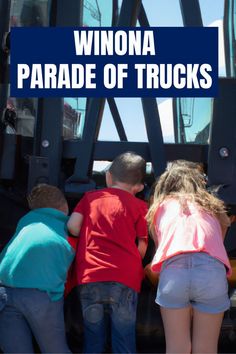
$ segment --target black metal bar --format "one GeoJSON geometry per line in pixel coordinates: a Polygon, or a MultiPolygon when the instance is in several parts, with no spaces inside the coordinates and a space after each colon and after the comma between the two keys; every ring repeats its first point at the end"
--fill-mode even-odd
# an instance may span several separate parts
{"type": "MultiPolygon", "coordinates": [[[[98,141],[94,143],[94,159],[99,161],[106,160],[111,161],[118,155],[126,151],[134,151],[144,157],[147,162],[152,162],[152,158],[150,153],[149,144],[148,142],[122,142],[98,141]]],[[[170,143],[162,145],[164,146],[164,152],[168,161],[179,159],[184,159],[192,161],[207,163],[208,157],[208,145],[192,144],[168,144],[170,143]]],[[[78,151],[85,151],[87,148],[87,143],[82,140],[72,140],[74,141],[65,140],[63,143],[63,158],[68,159],[74,159],[78,156],[78,151]]]]}
{"type": "MultiPolygon", "coordinates": [[[[145,119],[146,126],[150,149],[150,153],[152,158],[154,173],[157,175],[161,174],[165,168],[166,162],[164,152],[163,143],[163,139],[161,129],[159,116],[158,109],[155,98],[142,98],[142,102],[145,119]]],[[[123,0],[121,10],[120,17],[118,22],[120,26],[135,26],[139,15],[141,10],[141,21],[145,21],[145,25],[149,24],[147,18],[145,20],[145,11],[142,6],[142,2],[138,0],[123,0]]]]}
{"type": "Polygon", "coordinates": [[[144,114],[145,121],[149,143],[150,149],[150,153],[152,160],[154,175],[158,176],[165,170],[166,166],[166,162],[162,132],[161,127],[159,114],[156,99],[154,98],[142,98],[142,103],[144,114]]]}
{"type": "Polygon", "coordinates": [[[57,2],[59,1],[55,0],[51,0],[50,10],[49,15],[49,25],[52,27],[56,26],[57,16],[57,2]]]}
{"type": "MultiPolygon", "coordinates": [[[[142,102],[147,133],[149,142],[150,152],[154,173],[155,177],[156,176],[160,175],[164,170],[166,166],[166,161],[164,149],[164,145],[159,115],[157,103],[155,98],[142,98],[142,102]]],[[[139,15],[139,20],[140,26],[144,26],[146,27],[150,26],[143,4],[141,4],[139,15]]]]}
{"type": "Polygon", "coordinates": [[[0,1],[0,36],[0,119],[2,116],[4,108],[5,110],[7,100],[8,88],[8,65],[7,61],[8,57],[8,53],[4,50],[3,46],[2,46],[5,34],[9,31],[10,8],[11,1],[9,0],[2,1],[4,0],[0,1]]]}
{"type": "Polygon", "coordinates": [[[143,27],[150,27],[150,26],[146,13],[145,9],[143,5],[143,3],[142,3],[140,8],[139,17],[138,16],[140,26],[143,27]]]}
{"type": "Polygon", "coordinates": [[[178,117],[177,108],[178,102],[176,98],[173,98],[172,101],[173,117],[174,136],[174,140],[176,144],[178,141],[178,128],[177,115],[178,117]]]}
{"type": "Polygon", "coordinates": [[[173,110],[173,117],[174,129],[174,133],[175,143],[179,143],[184,144],[186,143],[186,136],[183,121],[182,113],[182,109],[181,98],[173,98],[172,102],[173,102],[172,106],[173,110]]]}
{"type": "Polygon", "coordinates": [[[202,27],[203,25],[201,13],[199,2],[198,0],[180,0],[180,4],[183,21],[184,26],[189,27],[187,26],[202,27]]]}
{"type": "MultiPolygon", "coordinates": [[[[135,151],[144,157],[146,161],[151,162],[151,156],[148,142],[140,142],[98,141],[94,143],[94,160],[112,160],[121,153],[127,151],[135,151]]],[[[165,154],[168,161],[179,159],[184,159],[192,161],[207,163],[208,159],[208,152],[209,146],[200,144],[173,144],[169,143],[164,145],[165,154]]],[[[77,158],[78,152],[86,150],[87,146],[86,142],[82,140],[63,140],[63,150],[62,155],[63,159],[67,159],[72,160],[77,158]]],[[[21,141],[19,155],[23,158],[32,154],[33,138],[21,136],[21,141]]],[[[14,140],[12,135],[8,134],[6,135],[7,145],[11,144],[14,140]]]]}
{"type": "Polygon", "coordinates": [[[59,0],[57,3],[57,26],[82,26],[83,22],[83,0],[59,0]]]}
{"type": "Polygon", "coordinates": [[[230,45],[230,38],[229,21],[231,21],[231,17],[229,13],[230,5],[230,3],[232,7],[232,0],[225,0],[224,4],[224,8],[223,27],[224,42],[225,56],[226,76],[229,77],[231,76],[231,64],[230,45]]]}
{"type": "MultiPolygon", "coordinates": [[[[12,152],[10,147],[5,140],[4,126],[2,123],[2,117],[7,104],[9,77],[8,53],[4,48],[4,39],[5,35],[9,30],[10,8],[11,0],[6,0],[4,1],[0,1],[0,63],[0,174],[1,178],[12,178],[14,173],[15,155],[15,148],[12,152]],[[5,156],[9,157],[9,165],[6,166],[6,161],[5,156]],[[9,151],[14,154],[8,155],[9,151]]],[[[11,145],[15,147],[16,141],[16,137],[13,137],[14,143],[11,145]]]]}
{"type": "Polygon", "coordinates": [[[10,180],[14,179],[16,170],[16,154],[18,142],[18,137],[14,134],[3,134],[2,139],[4,140],[2,141],[3,147],[1,156],[0,169],[0,179],[10,180]]]}
{"type": "MultiPolygon", "coordinates": [[[[30,168],[35,169],[35,164],[30,165],[29,171],[29,177],[34,175],[35,183],[37,183],[37,178],[44,178],[48,180],[48,183],[55,185],[59,185],[60,179],[60,172],[62,153],[62,137],[63,115],[63,99],[59,98],[46,98],[38,100],[38,108],[34,141],[34,156],[37,157],[47,158],[48,162],[49,168],[44,170],[47,175],[43,176],[37,176],[37,174],[30,170],[30,168]]],[[[28,185],[30,186],[35,185],[29,178],[28,185]]],[[[34,161],[40,161],[38,158],[34,161]]],[[[41,169],[38,169],[39,174],[41,169]]]]}
{"type": "Polygon", "coordinates": [[[113,0],[112,3],[112,26],[116,26],[118,21],[119,14],[118,9],[118,0],[113,0]]]}
{"type": "MultiPolygon", "coordinates": [[[[43,179],[54,185],[60,185],[62,150],[62,132],[64,111],[63,108],[64,98],[43,98],[38,100],[38,105],[34,143],[34,154],[31,158],[29,168],[29,176],[28,187],[32,187],[37,182],[39,178],[43,179]]],[[[82,25],[83,4],[83,0],[71,0],[69,1],[61,0],[53,3],[52,4],[49,23],[58,26],[77,26],[82,25]],[[56,17],[53,11],[56,11],[56,17]]]]}
{"type": "Polygon", "coordinates": [[[136,26],[137,19],[139,14],[142,1],[143,0],[123,0],[120,12],[120,14],[118,22],[118,26],[136,26]]]}
{"type": "Polygon", "coordinates": [[[80,182],[85,182],[89,180],[89,176],[91,173],[92,155],[93,157],[94,144],[97,139],[101,123],[105,102],[105,98],[92,98],[89,104],[88,110],[86,113],[86,117],[84,131],[83,133],[84,149],[79,149],[77,152],[77,157],[74,169],[74,174],[69,178],[68,182],[70,183],[75,182],[73,183],[80,182]]]}
{"type": "Polygon", "coordinates": [[[221,78],[219,82],[219,96],[214,100],[213,109],[213,114],[211,126],[210,137],[209,157],[208,166],[208,176],[210,185],[222,185],[220,195],[225,202],[236,205],[236,152],[235,148],[236,138],[236,122],[235,118],[236,112],[236,103],[235,99],[236,85],[236,80],[228,78],[221,78]]]}
{"type": "Polygon", "coordinates": [[[119,137],[121,141],[126,141],[128,140],[123,125],[119,112],[117,108],[117,106],[114,98],[107,98],[107,102],[108,102],[111,113],[117,130],[119,137]]]}

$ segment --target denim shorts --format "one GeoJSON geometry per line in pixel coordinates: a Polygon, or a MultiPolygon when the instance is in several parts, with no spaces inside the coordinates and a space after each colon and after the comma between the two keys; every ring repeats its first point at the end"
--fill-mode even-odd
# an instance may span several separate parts
{"type": "Polygon", "coordinates": [[[156,299],[156,303],[165,308],[183,308],[191,306],[199,311],[214,314],[226,311],[230,306],[230,302],[228,294],[228,286],[225,267],[223,263],[205,253],[201,252],[202,253],[188,253],[175,256],[164,262],[160,276],[156,299]]]}

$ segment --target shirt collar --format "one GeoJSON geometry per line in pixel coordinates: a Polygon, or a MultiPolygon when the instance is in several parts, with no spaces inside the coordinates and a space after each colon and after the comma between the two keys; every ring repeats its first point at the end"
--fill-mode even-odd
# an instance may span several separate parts
{"type": "Polygon", "coordinates": [[[64,213],[61,211],[57,209],[51,208],[38,208],[40,209],[36,209],[32,210],[32,213],[44,215],[48,216],[53,217],[64,222],[66,222],[68,218],[68,216],[64,213]]]}

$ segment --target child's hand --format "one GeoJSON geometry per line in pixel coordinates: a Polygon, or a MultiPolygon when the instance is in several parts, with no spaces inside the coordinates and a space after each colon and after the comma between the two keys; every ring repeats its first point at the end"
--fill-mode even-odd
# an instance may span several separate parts
{"type": "Polygon", "coordinates": [[[153,286],[156,287],[158,283],[159,277],[158,273],[157,272],[153,272],[151,268],[151,263],[150,263],[146,265],[144,269],[145,275],[153,286]]]}
{"type": "Polygon", "coordinates": [[[147,240],[145,238],[141,239],[143,238],[139,238],[138,241],[138,250],[140,254],[142,259],[143,259],[146,253],[147,247],[147,240]]]}
{"type": "Polygon", "coordinates": [[[236,215],[232,215],[231,214],[230,219],[231,224],[235,222],[236,222],[236,215]]]}

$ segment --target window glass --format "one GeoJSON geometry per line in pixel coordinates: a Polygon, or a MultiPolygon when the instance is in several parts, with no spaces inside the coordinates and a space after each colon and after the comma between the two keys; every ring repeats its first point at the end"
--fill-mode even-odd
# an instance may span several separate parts
{"type": "Polygon", "coordinates": [[[232,18],[233,22],[233,28],[234,42],[236,39],[236,0],[233,0],[233,11],[232,9],[233,14],[232,18]]]}
{"type": "Polygon", "coordinates": [[[102,120],[100,129],[98,137],[98,140],[109,141],[118,141],[120,140],[118,135],[114,121],[108,104],[106,100],[105,105],[102,120]]]}
{"type": "Polygon", "coordinates": [[[11,9],[10,26],[12,27],[16,26],[29,27],[34,27],[49,26],[49,15],[50,11],[51,0],[13,0],[11,3],[11,9]]]}
{"type": "Polygon", "coordinates": [[[209,98],[181,98],[176,100],[176,143],[186,143],[205,144],[209,144],[209,137],[210,123],[212,116],[212,103],[213,99],[209,98]]]}
{"type": "Polygon", "coordinates": [[[15,102],[17,115],[16,132],[21,135],[26,136],[33,136],[34,134],[34,126],[36,114],[37,104],[37,99],[35,98],[15,98],[15,102]]]}
{"type": "Polygon", "coordinates": [[[77,138],[81,138],[84,124],[85,113],[86,109],[86,98],[65,98],[64,101],[64,109],[63,130],[63,137],[66,139],[77,138]]]}
{"type": "Polygon", "coordinates": [[[140,98],[116,98],[116,102],[124,127],[127,137],[128,141],[135,141],[139,142],[148,141],[147,136],[142,105],[140,98]]]}
{"type": "MultiPolygon", "coordinates": [[[[128,141],[144,142],[148,141],[144,117],[142,106],[141,98],[116,98],[115,101],[123,124],[127,137],[128,141]]],[[[165,143],[174,143],[173,111],[172,106],[172,98],[168,99],[157,99],[160,119],[163,137],[165,143]]],[[[101,127],[99,134],[99,140],[119,141],[120,140],[114,123],[112,115],[110,111],[109,106],[106,101],[101,127]]]]}
{"type": "Polygon", "coordinates": [[[84,0],[83,19],[83,25],[86,26],[90,27],[91,26],[95,27],[106,26],[111,26],[112,16],[112,1],[102,0],[84,0]]]}
{"type": "Polygon", "coordinates": [[[20,98],[8,97],[7,102],[7,106],[4,112],[3,117],[3,122],[5,126],[5,132],[8,134],[19,134],[23,136],[27,136],[30,137],[34,136],[34,129],[35,121],[37,110],[37,98],[20,98]]]}
{"type": "MultiPolygon", "coordinates": [[[[37,103],[37,98],[20,98],[8,97],[7,104],[4,117],[5,117],[6,133],[14,133],[31,137],[34,135],[34,128],[36,115],[37,103]],[[13,122],[12,116],[15,117],[13,122]]],[[[49,17],[51,0],[11,0],[10,27],[34,27],[49,26],[49,17]]]]}

